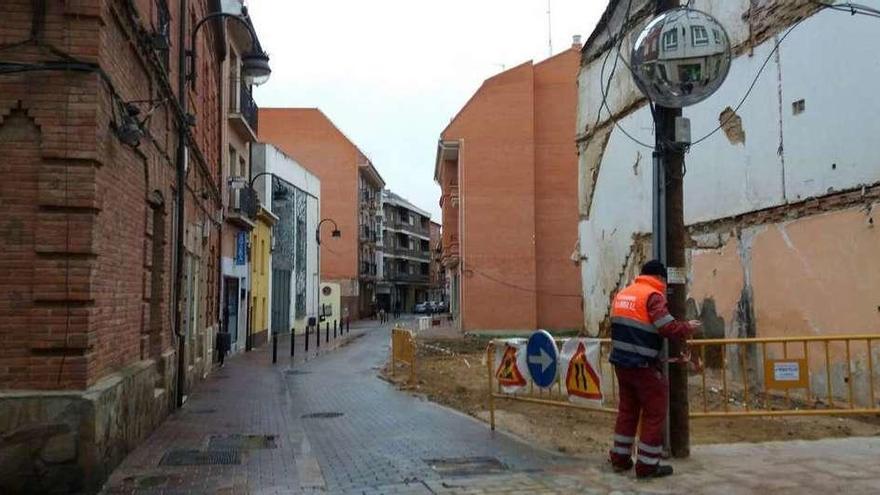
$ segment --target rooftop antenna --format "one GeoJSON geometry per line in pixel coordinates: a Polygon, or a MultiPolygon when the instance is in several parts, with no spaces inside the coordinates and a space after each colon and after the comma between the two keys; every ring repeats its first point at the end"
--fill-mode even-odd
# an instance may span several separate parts
{"type": "Polygon", "coordinates": [[[548,31],[548,38],[549,56],[553,56],[552,35],[552,31],[551,8],[551,0],[548,0],[547,3],[548,31]]]}

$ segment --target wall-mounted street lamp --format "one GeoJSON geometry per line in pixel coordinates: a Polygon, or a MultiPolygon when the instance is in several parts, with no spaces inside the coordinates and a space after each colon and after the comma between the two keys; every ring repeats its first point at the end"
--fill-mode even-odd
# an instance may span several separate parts
{"type": "Polygon", "coordinates": [[[191,49],[186,52],[190,59],[190,72],[187,77],[191,84],[195,84],[197,61],[197,45],[194,40],[198,31],[209,19],[226,18],[237,20],[247,29],[251,39],[251,49],[241,57],[242,65],[242,76],[246,84],[259,86],[267,82],[271,74],[268,55],[260,48],[257,36],[247,14],[247,8],[242,6],[240,14],[225,12],[218,12],[207,15],[194,25],[192,37],[191,49]]]}
{"type": "MultiPolygon", "coordinates": [[[[178,16],[179,23],[178,40],[185,40],[179,43],[178,58],[178,75],[177,86],[178,108],[185,113],[189,111],[187,83],[194,84],[196,79],[196,37],[199,30],[209,19],[227,18],[236,20],[245,26],[251,38],[252,48],[242,59],[244,77],[247,83],[258,85],[266,82],[271,72],[268,62],[269,58],[260,48],[256,34],[243,6],[237,12],[224,10],[205,16],[192,27],[192,33],[188,32],[189,0],[178,0],[179,11],[178,16]],[[182,68],[187,66],[187,56],[191,62],[189,74],[182,68]],[[185,41],[189,35],[191,48],[187,50],[185,41]]],[[[176,405],[181,408],[185,400],[186,368],[185,358],[186,335],[182,324],[183,320],[182,309],[184,266],[186,216],[185,212],[187,157],[189,127],[195,124],[195,119],[188,115],[178,122],[178,135],[176,155],[176,185],[175,191],[176,209],[176,239],[174,252],[175,262],[175,275],[173,295],[174,321],[174,332],[178,342],[176,393],[176,405]]]]}
{"type": "Polygon", "coordinates": [[[315,233],[317,244],[319,245],[321,244],[320,231],[321,227],[324,222],[330,222],[334,225],[331,234],[333,238],[341,238],[341,232],[338,227],[337,223],[333,219],[327,218],[321,220],[316,228],[316,235],[315,233]]]}

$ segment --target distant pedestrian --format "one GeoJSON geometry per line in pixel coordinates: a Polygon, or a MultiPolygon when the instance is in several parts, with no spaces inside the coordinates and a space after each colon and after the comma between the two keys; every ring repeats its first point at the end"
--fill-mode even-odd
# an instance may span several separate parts
{"type": "Polygon", "coordinates": [[[385,310],[384,307],[380,307],[379,312],[378,310],[379,319],[380,323],[384,323],[383,324],[387,322],[387,315],[385,310]]]}
{"type": "Polygon", "coordinates": [[[401,315],[401,310],[402,306],[400,301],[396,301],[394,307],[394,316],[395,320],[399,319],[401,315]]]}
{"type": "Polygon", "coordinates": [[[216,342],[218,353],[219,368],[225,366],[225,356],[229,351],[231,347],[231,337],[229,333],[221,330],[217,335],[216,342]]]}
{"type": "Polygon", "coordinates": [[[666,297],[667,269],[660,261],[652,260],[643,265],[640,276],[629,286],[620,291],[614,298],[611,310],[612,338],[612,351],[609,359],[615,369],[619,391],[618,415],[614,432],[614,443],[610,453],[610,461],[615,472],[625,472],[633,467],[632,457],[640,420],[641,426],[635,470],[638,479],[668,476],[673,473],[672,466],[659,464],[662,453],[663,428],[666,417],[669,385],[660,370],[663,339],[686,339],[701,329],[701,323],[697,320],[688,322],[678,321],[669,313],[666,297]]]}

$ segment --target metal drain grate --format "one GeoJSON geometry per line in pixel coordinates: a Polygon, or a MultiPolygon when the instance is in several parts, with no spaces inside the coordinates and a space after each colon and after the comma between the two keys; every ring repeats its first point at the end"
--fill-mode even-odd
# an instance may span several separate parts
{"type": "Polygon", "coordinates": [[[305,375],[310,374],[312,373],[308,371],[296,370],[291,369],[285,371],[285,374],[290,375],[305,375]]]}
{"type": "Polygon", "coordinates": [[[252,435],[231,434],[227,435],[212,435],[209,439],[208,448],[212,450],[243,450],[266,449],[273,449],[277,447],[275,439],[275,435],[252,435]]]}
{"type": "Polygon", "coordinates": [[[423,459],[433,470],[443,476],[465,476],[491,474],[500,473],[508,470],[508,467],[497,459],[492,457],[461,457],[459,458],[423,459]]]}
{"type": "Polygon", "coordinates": [[[340,417],[344,415],[344,413],[338,412],[319,412],[315,413],[306,414],[301,416],[302,419],[322,419],[335,418],[340,417]]]}
{"type": "Polygon", "coordinates": [[[196,450],[183,449],[179,450],[173,450],[166,452],[159,464],[161,466],[190,466],[213,465],[237,465],[241,464],[241,452],[236,450],[222,450],[202,451],[196,450]]]}

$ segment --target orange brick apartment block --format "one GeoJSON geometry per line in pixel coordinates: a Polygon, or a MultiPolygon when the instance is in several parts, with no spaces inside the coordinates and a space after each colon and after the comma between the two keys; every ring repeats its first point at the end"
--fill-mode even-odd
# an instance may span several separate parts
{"type": "Polygon", "coordinates": [[[577,45],[538,64],[527,62],[488,79],[441,134],[434,177],[442,189],[442,262],[448,273],[451,308],[462,330],[578,329],[583,325],[579,267],[570,259],[578,238],[576,123],[577,94],[575,88],[581,46],[577,45]]]}
{"type": "Polygon", "coordinates": [[[320,217],[334,220],[341,232],[341,238],[331,238],[332,224],[325,223],[321,228],[320,265],[322,281],[337,283],[341,286],[343,307],[353,319],[370,314],[375,296],[375,273],[368,268],[375,265],[376,220],[378,199],[385,183],[371,162],[357,146],[343,134],[323,112],[315,108],[260,108],[259,113],[259,141],[272,144],[294,158],[307,169],[319,177],[321,184],[320,217]]]}

